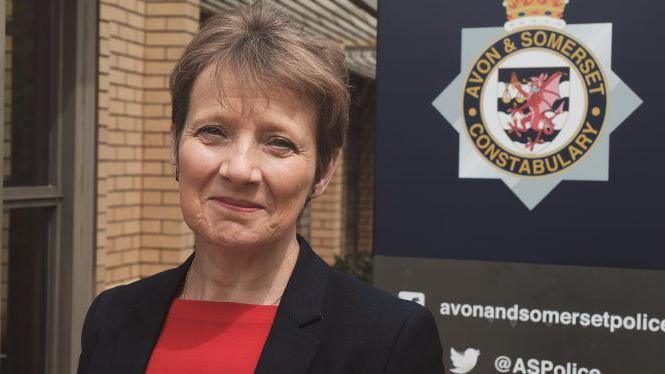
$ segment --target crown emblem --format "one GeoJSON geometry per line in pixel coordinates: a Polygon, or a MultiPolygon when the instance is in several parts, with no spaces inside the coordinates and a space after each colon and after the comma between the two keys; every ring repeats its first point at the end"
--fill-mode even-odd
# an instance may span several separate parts
{"type": "Polygon", "coordinates": [[[565,8],[570,0],[504,0],[503,4],[506,9],[507,17],[507,21],[504,26],[507,31],[512,31],[519,28],[537,26],[545,26],[563,29],[566,23],[563,17],[565,8]]]}

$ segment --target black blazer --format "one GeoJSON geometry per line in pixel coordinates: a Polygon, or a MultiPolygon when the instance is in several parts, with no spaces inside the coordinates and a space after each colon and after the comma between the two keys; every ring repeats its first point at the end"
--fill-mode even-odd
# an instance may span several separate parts
{"type": "MultiPolygon", "coordinates": [[[[401,300],[331,268],[315,254],[304,240],[299,237],[300,249],[299,256],[282,298],[273,324],[257,365],[256,373],[361,373],[365,374],[380,373],[443,373],[442,350],[435,322],[428,310],[413,302],[401,300]]],[[[82,336],[82,352],[79,359],[78,373],[143,373],[158,339],[172,300],[177,296],[193,257],[175,269],[168,270],[128,285],[116,287],[103,292],[93,301],[85,319],[82,336]]]]}

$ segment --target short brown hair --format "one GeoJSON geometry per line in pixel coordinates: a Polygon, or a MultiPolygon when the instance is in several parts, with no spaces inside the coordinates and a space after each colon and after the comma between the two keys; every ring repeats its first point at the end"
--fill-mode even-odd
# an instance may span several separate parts
{"type": "MultiPolygon", "coordinates": [[[[194,82],[205,68],[214,67],[216,77],[220,78],[220,74],[232,74],[245,90],[257,88],[264,92],[271,87],[285,88],[301,94],[317,106],[319,111],[316,133],[317,156],[316,171],[316,181],[320,178],[322,172],[332,159],[333,155],[343,144],[348,122],[350,99],[347,70],[344,63],[344,55],[341,48],[317,36],[306,33],[293,23],[288,15],[274,6],[260,1],[252,5],[239,7],[230,11],[222,11],[210,17],[186,48],[170,75],[170,91],[172,98],[172,124],[174,128],[174,151],[177,179],[178,146],[187,117],[190,95],[194,82]]],[[[223,87],[220,87],[220,99],[224,100],[223,87]]]]}

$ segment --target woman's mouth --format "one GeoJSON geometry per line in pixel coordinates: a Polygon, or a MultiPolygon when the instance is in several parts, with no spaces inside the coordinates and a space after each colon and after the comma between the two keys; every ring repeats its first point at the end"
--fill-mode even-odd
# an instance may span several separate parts
{"type": "Polygon", "coordinates": [[[220,205],[230,210],[243,213],[251,213],[263,209],[261,205],[247,200],[235,199],[229,197],[220,196],[214,197],[211,199],[220,205]]]}

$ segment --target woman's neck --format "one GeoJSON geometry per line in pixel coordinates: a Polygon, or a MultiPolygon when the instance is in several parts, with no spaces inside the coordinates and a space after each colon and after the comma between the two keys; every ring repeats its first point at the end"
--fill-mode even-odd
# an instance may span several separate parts
{"type": "Polygon", "coordinates": [[[299,245],[294,234],[283,240],[265,245],[248,248],[226,248],[206,242],[197,238],[195,258],[190,269],[188,283],[181,297],[186,299],[197,300],[219,301],[269,305],[277,303],[280,299],[295,265],[299,251],[299,245]]]}

